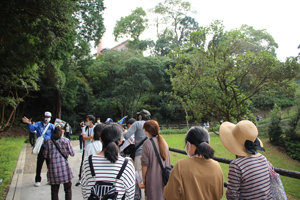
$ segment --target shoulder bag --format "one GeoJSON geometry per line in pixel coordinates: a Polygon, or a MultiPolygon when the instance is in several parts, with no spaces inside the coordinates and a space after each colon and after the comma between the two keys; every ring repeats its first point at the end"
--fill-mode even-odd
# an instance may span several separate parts
{"type": "Polygon", "coordinates": [[[145,137],[135,148],[135,144],[131,144],[123,150],[124,154],[129,155],[130,155],[130,156],[134,161],[135,155],[135,153],[138,148],[147,140],[147,137],[145,137]]]}
{"type": "Polygon", "coordinates": [[[152,143],[155,153],[161,168],[162,172],[162,176],[164,184],[166,185],[169,179],[169,178],[172,168],[171,166],[167,166],[164,168],[161,160],[159,155],[155,144],[152,138],[150,140],[152,143]]]}
{"type": "Polygon", "coordinates": [[[37,155],[38,154],[39,154],[42,144],[43,146],[44,140],[44,135],[49,127],[50,125],[50,123],[48,123],[48,124],[44,130],[42,134],[36,141],[34,148],[33,147],[32,153],[37,155]]]}
{"type": "Polygon", "coordinates": [[[267,159],[266,160],[269,171],[270,179],[270,186],[272,194],[274,200],[287,200],[287,198],[282,182],[280,178],[280,175],[273,170],[269,165],[267,159]]]}

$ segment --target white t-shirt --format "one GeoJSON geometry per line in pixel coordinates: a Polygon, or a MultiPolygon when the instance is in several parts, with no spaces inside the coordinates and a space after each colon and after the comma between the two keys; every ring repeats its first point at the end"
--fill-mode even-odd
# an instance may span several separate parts
{"type": "MultiPolygon", "coordinates": [[[[82,134],[85,134],[87,137],[95,135],[94,134],[94,125],[91,129],[90,126],[86,131],[86,126],[84,127],[82,127],[82,134]]],[[[85,148],[84,149],[90,144],[91,144],[93,139],[89,139],[91,140],[85,140],[85,148]]]]}
{"type": "Polygon", "coordinates": [[[84,157],[86,157],[90,155],[95,155],[101,152],[102,150],[102,143],[98,140],[95,141],[86,146],[85,150],[85,154],[84,157]]]}

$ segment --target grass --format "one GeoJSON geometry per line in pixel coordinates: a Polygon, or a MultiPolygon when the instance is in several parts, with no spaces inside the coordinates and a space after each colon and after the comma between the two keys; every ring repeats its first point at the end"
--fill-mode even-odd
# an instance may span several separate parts
{"type": "MultiPolygon", "coordinates": [[[[290,158],[283,150],[273,146],[269,143],[267,138],[262,139],[264,146],[265,150],[266,148],[266,152],[260,152],[266,156],[268,160],[272,163],[274,167],[281,168],[294,171],[300,171],[300,162],[297,161],[290,158]]],[[[297,179],[281,176],[281,179],[283,183],[284,187],[289,199],[300,199],[300,193],[299,189],[300,183],[300,179],[297,179]]],[[[235,155],[228,152],[222,144],[220,138],[216,136],[211,137],[211,145],[215,151],[215,156],[225,158],[231,159],[235,159],[235,155]]],[[[170,134],[166,135],[162,135],[170,147],[179,149],[184,150],[184,142],[185,134],[173,134],[175,135],[170,134]]],[[[174,164],[181,159],[187,158],[187,156],[178,153],[170,152],[171,158],[171,163],[174,164]]],[[[224,181],[228,182],[228,177],[229,165],[220,163],[220,165],[223,171],[224,177],[224,181]]],[[[224,195],[223,199],[225,199],[225,187],[224,190],[224,195]]]]}
{"type": "Polygon", "coordinates": [[[2,183],[0,183],[0,200],[4,199],[6,198],[2,196],[4,191],[4,187],[8,185],[10,185],[17,162],[18,159],[25,140],[25,138],[15,138],[9,137],[11,138],[4,138],[0,139],[0,179],[2,179],[2,183]]]}

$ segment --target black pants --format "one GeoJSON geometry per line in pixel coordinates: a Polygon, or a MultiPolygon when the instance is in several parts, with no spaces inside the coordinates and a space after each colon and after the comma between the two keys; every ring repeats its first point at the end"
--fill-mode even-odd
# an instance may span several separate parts
{"type": "Polygon", "coordinates": [[[29,139],[31,146],[34,146],[35,144],[36,135],[35,132],[30,132],[29,137],[29,139]]]}
{"type": "Polygon", "coordinates": [[[39,153],[37,157],[37,161],[36,172],[35,182],[41,182],[41,171],[44,161],[45,159],[46,161],[47,167],[48,168],[49,163],[47,159],[46,160],[44,156],[43,153],[45,149],[46,148],[42,146],[39,153]]]}
{"type": "Polygon", "coordinates": [[[81,180],[82,168],[83,163],[84,159],[85,150],[83,150],[82,154],[82,158],[80,166],[79,176],[79,180],[81,180]]]}
{"type": "MultiPolygon", "coordinates": [[[[72,198],[72,185],[71,181],[67,183],[64,183],[65,199],[66,200],[71,200],[72,198]]],[[[59,200],[58,195],[60,184],[56,185],[51,185],[51,194],[52,200],[59,200]]]]}
{"type": "Polygon", "coordinates": [[[70,132],[66,132],[66,139],[67,137],[70,141],[71,140],[70,137],[70,132]]]}
{"type": "Polygon", "coordinates": [[[82,135],[79,135],[80,147],[81,150],[83,146],[82,147],[83,143],[82,135]]]}

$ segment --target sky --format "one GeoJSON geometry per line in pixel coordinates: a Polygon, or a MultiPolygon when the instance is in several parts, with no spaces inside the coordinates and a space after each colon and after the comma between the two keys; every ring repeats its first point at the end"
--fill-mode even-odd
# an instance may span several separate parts
{"type": "MultiPolygon", "coordinates": [[[[273,37],[280,47],[276,50],[278,60],[285,61],[288,56],[297,56],[300,50],[296,48],[300,45],[300,19],[299,15],[300,1],[298,0],[273,1],[269,0],[253,0],[249,1],[243,0],[190,0],[192,7],[192,9],[198,12],[195,14],[190,14],[190,16],[196,19],[200,26],[207,26],[214,20],[222,20],[226,30],[238,28],[243,24],[251,25],[255,29],[266,29],[267,32],[273,36],[273,37]]],[[[104,23],[106,30],[102,39],[102,48],[111,48],[124,41],[130,38],[124,38],[117,41],[114,40],[113,31],[116,21],[131,14],[131,11],[141,6],[147,13],[147,17],[149,20],[149,25],[153,23],[154,14],[148,12],[148,8],[152,8],[160,2],[164,2],[159,0],[104,0],[104,4],[106,8],[104,11],[104,23]]],[[[140,37],[140,39],[151,39],[156,41],[156,28],[153,26],[149,26],[140,37]]],[[[92,53],[96,53],[97,49],[93,49],[92,53]]]]}

